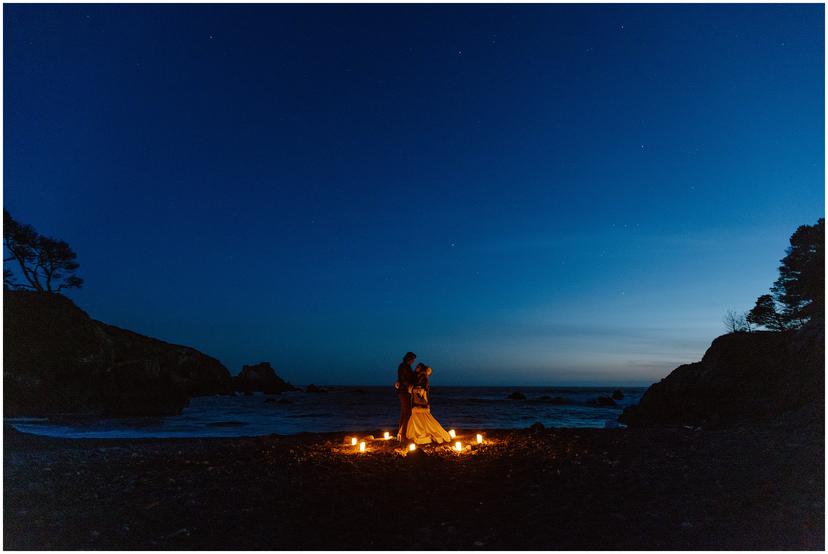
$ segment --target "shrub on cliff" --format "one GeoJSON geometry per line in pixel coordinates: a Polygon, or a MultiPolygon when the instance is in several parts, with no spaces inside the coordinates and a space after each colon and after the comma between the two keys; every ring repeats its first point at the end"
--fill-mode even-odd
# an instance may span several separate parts
{"type": "Polygon", "coordinates": [[[72,288],[80,288],[84,281],[74,273],[80,267],[76,260],[77,256],[67,242],[41,235],[30,225],[22,224],[13,219],[8,211],[4,209],[4,246],[11,255],[4,258],[4,262],[15,262],[25,282],[21,283],[17,281],[13,272],[4,266],[4,288],[12,290],[27,290],[50,293],[72,288]]]}

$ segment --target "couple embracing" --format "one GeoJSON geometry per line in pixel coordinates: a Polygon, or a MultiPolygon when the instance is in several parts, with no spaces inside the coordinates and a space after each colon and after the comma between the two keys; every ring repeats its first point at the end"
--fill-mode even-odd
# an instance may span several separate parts
{"type": "Polygon", "coordinates": [[[400,403],[400,418],[397,436],[398,441],[409,440],[417,444],[450,442],[451,438],[449,434],[430,413],[429,394],[430,388],[429,379],[433,369],[422,363],[418,364],[415,369],[411,368],[417,356],[412,352],[407,352],[398,368],[396,387],[400,403]]]}

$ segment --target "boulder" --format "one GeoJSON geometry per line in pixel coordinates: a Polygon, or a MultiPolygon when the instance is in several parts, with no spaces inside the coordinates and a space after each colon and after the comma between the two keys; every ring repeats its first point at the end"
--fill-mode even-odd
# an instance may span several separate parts
{"type": "Polygon", "coordinates": [[[701,361],[680,366],[645,392],[638,405],[626,408],[618,420],[630,426],[671,425],[720,426],[773,419],[788,411],[798,409],[809,403],[824,400],[824,321],[816,321],[797,331],[758,331],[726,334],[715,339],[704,355],[701,361]]]}
{"type": "Polygon", "coordinates": [[[525,400],[527,398],[526,397],[523,393],[519,392],[514,392],[508,396],[507,399],[521,400],[525,400]]]}
{"type": "Polygon", "coordinates": [[[624,397],[624,393],[619,389],[617,389],[612,392],[612,394],[611,398],[614,400],[622,400],[624,397]]]}
{"type": "Polygon", "coordinates": [[[319,387],[314,384],[311,384],[307,386],[306,391],[308,393],[327,393],[328,391],[321,387],[319,387]]]}
{"type": "Polygon", "coordinates": [[[616,402],[611,398],[607,396],[599,396],[587,402],[591,405],[605,407],[613,407],[617,406],[616,402]]]}
{"type": "Polygon", "coordinates": [[[244,365],[240,373],[233,379],[235,390],[245,393],[260,392],[267,394],[280,394],[283,392],[297,390],[294,386],[280,378],[272,367],[270,363],[265,361],[257,364],[249,365],[244,365]]]}
{"type": "Polygon", "coordinates": [[[540,422],[534,422],[529,428],[529,430],[536,434],[539,433],[543,432],[545,430],[545,426],[540,422]]]}
{"type": "Polygon", "coordinates": [[[563,397],[559,396],[552,397],[548,395],[543,395],[537,399],[537,403],[538,402],[561,405],[559,404],[566,404],[567,400],[563,397]]]}
{"type": "Polygon", "coordinates": [[[190,396],[210,394],[231,394],[232,389],[229,371],[217,360],[189,347],[172,344],[95,320],[63,294],[5,290],[4,295],[4,414],[8,416],[47,415],[60,413],[117,416],[154,416],[178,414],[188,404],[190,396]]]}

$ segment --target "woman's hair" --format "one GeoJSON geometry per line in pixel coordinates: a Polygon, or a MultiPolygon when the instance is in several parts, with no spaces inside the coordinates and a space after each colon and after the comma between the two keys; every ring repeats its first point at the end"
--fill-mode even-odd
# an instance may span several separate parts
{"type": "Polygon", "coordinates": [[[413,360],[416,359],[416,354],[412,352],[407,352],[403,358],[403,363],[408,363],[413,360]]]}
{"type": "Polygon", "coordinates": [[[430,376],[432,372],[432,368],[423,363],[419,363],[415,368],[415,372],[423,372],[427,375],[425,376],[430,376]]]}

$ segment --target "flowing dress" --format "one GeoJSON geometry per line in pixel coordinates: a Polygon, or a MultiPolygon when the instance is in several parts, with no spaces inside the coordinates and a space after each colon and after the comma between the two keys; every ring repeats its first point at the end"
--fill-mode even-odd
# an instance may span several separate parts
{"type": "Polygon", "coordinates": [[[414,387],[412,391],[412,409],[410,418],[408,422],[405,435],[407,439],[417,444],[426,444],[433,441],[437,443],[450,442],[451,438],[449,434],[431,414],[428,398],[428,386],[427,382],[414,387]]]}

